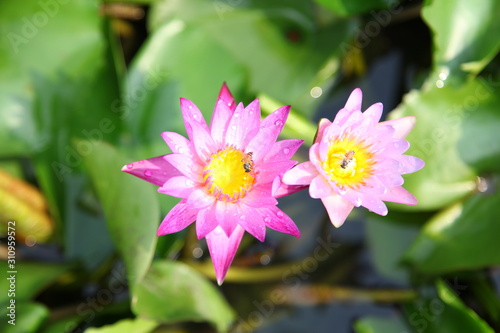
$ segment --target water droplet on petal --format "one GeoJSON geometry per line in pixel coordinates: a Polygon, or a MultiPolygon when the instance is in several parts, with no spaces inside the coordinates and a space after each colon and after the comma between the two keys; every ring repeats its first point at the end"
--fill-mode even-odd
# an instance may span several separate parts
{"type": "Polygon", "coordinates": [[[236,125],[232,125],[231,128],[231,129],[235,131],[237,128],[237,126],[236,125]]]}
{"type": "Polygon", "coordinates": [[[184,149],[180,147],[178,148],[177,149],[178,154],[179,153],[183,153],[184,149]]]}
{"type": "Polygon", "coordinates": [[[130,169],[131,169],[135,166],[132,164],[127,164],[127,168],[130,169]]]}
{"type": "Polygon", "coordinates": [[[281,211],[278,211],[277,214],[278,217],[282,218],[284,215],[285,214],[281,211]]]}
{"type": "Polygon", "coordinates": [[[239,219],[240,217],[240,220],[245,220],[246,218],[246,216],[244,215],[240,215],[239,219]]]}
{"type": "Polygon", "coordinates": [[[147,177],[151,177],[152,175],[152,174],[151,170],[146,170],[145,172],[144,170],[144,175],[147,177]]]}
{"type": "Polygon", "coordinates": [[[356,198],[355,201],[355,206],[359,207],[361,205],[362,201],[360,198],[356,198]]]}
{"type": "Polygon", "coordinates": [[[264,219],[265,222],[267,223],[271,222],[271,218],[268,216],[267,215],[264,219]]]}
{"type": "Polygon", "coordinates": [[[144,160],[141,160],[136,163],[140,164],[143,164],[144,162],[144,160]]]}
{"type": "Polygon", "coordinates": [[[290,149],[286,148],[284,148],[283,151],[284,154],[288,154],[290,151],[290,149]]]}
{"type": "Polygon", "coordinates": [[[281,120],[277,120],[276,122],[275,120],[275,126],[282,126],[283,122],[281,120]]]}

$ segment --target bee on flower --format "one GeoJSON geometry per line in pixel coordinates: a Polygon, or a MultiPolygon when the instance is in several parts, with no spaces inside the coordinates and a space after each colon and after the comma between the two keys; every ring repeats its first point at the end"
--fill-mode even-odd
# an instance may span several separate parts
{"type": "Polygon", "coordinates": [[[252,159],[253,153],[254,152],[250,152],[245,155],[244,156],[242,160],[243,164],[243,167],[246,173],[251,172],[254,168],[254,163],[252,159]]]}

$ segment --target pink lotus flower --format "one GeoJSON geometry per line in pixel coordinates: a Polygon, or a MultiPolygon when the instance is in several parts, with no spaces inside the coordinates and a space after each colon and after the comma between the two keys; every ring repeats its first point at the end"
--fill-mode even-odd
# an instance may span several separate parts
{"type": "Polygon", "coordinates": [[[293,221],[276,206],[277,202],[273,193],[286,194],[289,187],[280,187],[280,176],[297,162],[289,160],[303,142],[295,139],[276,142],[287,118],[291,106],[284,106],[273,112],[261,122],[259,101],[255,100],[245,108],[242,103],[236,106],[229,90],[224,83],[217,100],[210,127],[206,123],[201,112],[191,101],[181,98],[180,102],[184,121],[189,140],[176,133],[166,132],[161,134],[173,153],[128,164],[122,170],[161,187],[157,191],[182,199],[165,217],[158,230],[158,236],[180,231],[196,220],[196,230],[199,240],[205,236],[213,262],[218,283],[222,283],[236,252],[245,230],[261,241],[265,238],[266,227],[299,237],[300,233],[293,221]]]}
{"type": "Polygon", "coordinates": [[[309,152],[309,161],[300,164],[285,173],[283,177],[283,183],[293,185],[310,185],[309,190],[311,197],[321,199],[334,226],[338,227],[342,225],[353,207],[363,206],[379,215],[386,215],[388,211],[384,201],[413,205],[417,203],[416,198],[401,186],[404,182],[401,175],[417,171],[424,166],[424,162],[415,156],[402,155],[409,147],[409,142],[404,139],[414,126],[416,117],[406,117],[379,123],[383,108],[381,102],[370,106],[363,114],[361,110],[362,94],[361,89],[355,89],[351,94],[344,108],[339,111],[332,124],[327,118],[320,121],[316,139],[309,152]]]}

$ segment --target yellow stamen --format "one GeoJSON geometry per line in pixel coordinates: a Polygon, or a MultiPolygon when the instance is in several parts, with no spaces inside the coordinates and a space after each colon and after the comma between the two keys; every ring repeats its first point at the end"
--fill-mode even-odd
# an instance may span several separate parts
{"type": "Polygon", "coordinates": [[[370,151],[370,147],[362,142],[358,142],[348,137],[333,139],[330,143],[326,158],[323,162],[323,170],[332,182],[336,183],[341,189],[350,188],[357,188],[366,185],[365,180],[373,174],[374,160],[372,159],[373,155],[370,151]]]}
{"type": "Polygon", "coordinates": [[[245,168],[245,163],[249,163],[248,159],[251,154],[246,153],[231,146],[228,146],[211,155],[204,167],[204,183],[209,193],[214,196],[217,200],[232,202],[236,202],[244,197],[253,187],[256,182],[256,177],[258,173],[253,169],[245,168]]]}

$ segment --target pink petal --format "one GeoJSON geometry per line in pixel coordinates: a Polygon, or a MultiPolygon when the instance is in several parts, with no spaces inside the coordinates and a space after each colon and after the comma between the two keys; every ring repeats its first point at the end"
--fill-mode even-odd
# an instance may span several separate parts
{"type": "Polygon", "coordinates": [[[347,217],[354,207],[351,203],[340,196],[335,194],[336,195],[331,195],[327,197],[321,198],[321,200],[325,207],[328,213],[330,220],[335,227],[340,227],[345,221],[347,217]]]}
{"type": "Polygon", "coordinates": [[[344,133],[346,129],[350,127],[354,128],[361,125],[362,124],[364,119],[363,115],[364,114],[360,111],[355,110],[351,112],[349,116],[342,125],[338,125],[335,121],[334,124],[341,127],[344,133]]]}
{"type": "Polygon", "coordinates": [[[344,108],[351,112],[355,111],[359,111],[361,110],[362,102],[362,92],[360,88],[355,88],[351,93],[346,103],[344,108]]]}
{"type": "Polygon", "coordinates": [[[168,155],[165,155],[135,162],[128,164],[121,169],[121,171],[129,173],[137,177],[147,181],[157,186],[161,186],[169,179],[173,177],[180,176],[181,173],[176,167],[163,158],[168,155]]]}
{"type": "MultiPolygon", "coordinates": [[[[370,135],[370,142],[373,144],[378,145],[373,149],[384,150],[388,147],[391,147],[392,141],[395,139],[393,138],[394,132],[394,128],[390,126],[377,126],[371,130],[370,135]]],[[[366,131],[364,136],[367,136],[366,131]]]]}
{"type": "Polygon", "coordinates": [[[262,164],[261,164],[256,168],[260,173],[258,177],[258,183],[264,183],[271,182],[279,175],[283,174],[296,164],[296,161],[290,160],[281,160],[283,161],[278,161],[262,164]]]}
{"type": "Polygon", "coordinates": [[[388,172],[400,173],[399,171],[403,166],[403,164],[397,160],[401,155],[393,158],[393,157],[386,156],[382,155],[378,155],[380,156],[377,156],[378,160],[374,166],[376,173],[380,173],[384,174],[388,172]]]}
{"type": "Polygon", "coordinates": [[[194,148],[191,142],[181,135],[177,133],[173,132],[163,132],[161,135],[162,137],[173,153],[185,154],[192,158],[197,158],[194,148]]]}
{"type": "Polygon", "coordinates": [[[217,102],[219,105],[219,101],[222,101],[224,105],[225,105],[232,111],[234,111],[236,107],[236,104],[232,94],[229,89],[226,83],[224,82],[221,88],[218,98],[217,102]]]}
{"type": "Polygon", "coordinates": [[[363,186],[361,191],[366,194],[372,196],[379,196],[384,193],[385,193],[387,187],[383,181],[376,176],[371,176],[365,180],[365,186],[363,186]]]}
{"type": "Polygon", "coordinates": [[[211,121],[211,134],[213,138],[217,143],[222,144],[225,137],[228,123],[230,119],[234,112],[236,105],[235,101],[226,83],[223,83],[215,106],[211,121]]]}
{"type": "Polygon", "coordinates": [[[379,122],[383,112],[383,104],[381,103],[376,103],[372,105],[362,113],[365,119],[369,119],[370,123],[374,125],[379,122]]]}
{"type": "Polygon", "coordinates": [[[361,198],[363,194],[353,189],[349,188],[346,190],[341,190],[337,188],[336,191],[342,198],[351,204],[355,207],[357,207],[361,206],[361,198]]]}
{"type": "Polygon", "coordinates": [[[166,181],[158,190],[158,192],[180,198],[186,198],[194,191],[195,187],[195,183],[190,179],[184,176],[176,176],[178,177],[173,177],[166,181]]]}
{"type": "Polygon", "coordinates": [[[214,203],[216,199],[214,197],[207,194],[204,189],[198,188],[191,192],[188,198],[187,199],[187,204],[196,209],[201,209],[205,208],[214,203]]]}
{"type": "Polygon", "coordinates": [[[192,141],[197,154],[201,161],[205,161],[212,153],[216,151],[216,144],[211,137],[210,132],[201,125],[197,123],[192,123],[193,134],[192,141]]]}
{"type": "Polygon", "coordinates": [[[383,201],[379,199],[379,197],[372,196],[363,194],[361,197],[362,202],[361,203],[362,206],[377,214],[384,216],[388,214],[388,210],[386,206],[383,201]]]}
{"type": "Polygon", "coordinates": [[[337,137],[341,134],[342,134],[343,128],[335,123],[331,123],[328,127],[323,130],[323,133],[322,140],[316,142],[321,142],[328,143],[333,139],[337,137]]]}
{"type": "Polygon", "coordinates": [[[198,210],[190,208],[187,204],[185,199],[183,199],[175,206],[170,211],[163,220],[159,227],[157,232],[157,236],[174,233],[184,229],[194,221],[196,217],[198,210]]]}
{"type": "Polygon", "coordinates": [[[260,208],[259,210],[266,226],[274,230],[292,235],[298,238],[300,237],[300,231],[297,227],[293,220],[278,208],[275,205],[270,207],[260,208]]]}
{"type": "Polygon", "coordinates": [[[254,160],[256,163],[261,161],[268,153],[278,137],[284,125],[289,113],[290,107],[289,105],[278,109],[266,117],[261,123],[259,132],[256,135],[249,143],[247,147],[247,151],[252,151],[254,154],[254,160]]]}
{"type": "MultiPolygon", "coordinates": [[[[337,113],[332,123],[340,127],[342,127],[347,120],[351,116],[352,110],[347,109],[345,108],[341,108],[337,113]]],[[[323,136],[322,139],[324,139],[325,138],[324,133],[326,132],[323,132],[323,136]]]]}
{"type": "Polygon", "coordinates": [[[331,140],[334,140],[342,134],[342,129],[335,124],[331,124],[329,128],[324,131],[324,135],[322,140],[312,145],[310,151],[310,158],[312,162],[311,155],[314,152],[319,160],[326,160],[328,152],[331,144],[331,140]]]}
{"type": "Polygon", "coordinates": [[[389,145],[384,153],[392,156],[396,155],[400,155],[407,151],[410,147],[410,143],[408,141],[401,139],[393,139],[391,143],[389,145]]]}
{"type": "Polygon", "coordinates": [[[379,126],[389,125],[393,127],[395,129],[394,138],[400,139],[404,139],[410,132],[413,128],[416,122],[416,117],[414,116],[409,116],[401,118],[386,121],[379,123],[379,126]]]}
{"type": "Polygon", "coordinates": [[[226,105],[224,101],[219,100],[215,110],[212,118],[210,131],[212,137],[214,141],[220,145],[223,145],[225,140],[228,124],[233,114],[234,110],[232,110],[226,105]]]}
{"type": "Polygon", "coordinates": [[[311,146],[311,147],[309,151],[309,159],[313,166],[319,173],[323,169],[322,165],[323,165],[322,159],[327,159],[326,155],[328,151],[328,147],[325,148],[324,157],[320,157],[321,153],[320,152],[322,145],[322,143],[316,143],[311,146]]]}
{"type": "Polygon", "coordinates": [[[395,187],[389,188],[386,193],[380,196],[380,199],[386,201],[393,202],[410,205],[416,205],[417,203],[417,199],[408,191],[402,187],[401,186],[397,186],[395,187]]]}
{"type": "Polygon", "coordinates": [[[388,188],[396,186],[401,186],[404,182],[404,181],[403,177],[399,174],[391,172],[388,172],[384,174],[377,174],[376,177],[383,183],[386,188],[388,188]]]}
{"type": "Polygon", "coordinates": [[[218,225],[218,223],[215,214],[215,204],[214,204],[198,212],[196,222],[196,231],[198,239],[201,239],[214,230],[218,225]]]}
{"type": "Polygon", "coordinates": [[[308,188],[308,185],[287,185],[280,181],[279,177],[277,177],[273,183],[273,188],[272,192],[274,197],[278,198],[295,193],[308,188]]]}
{"type": "Polygon", "coordinates": [[[322,175],[320,175],[312,179],[309,189],[310,196],[313,198],[323,198],[331,195],[333,192],[332,186],[330,184],[322,175]]]}
{"type": "Polygon", "coordinates": [[[256,135],[259,130],[260,120],[260,107],[258,99],[256,99],[245,108],[243,108],[243,104],[241,102],[237,107],[230,121],[229,122],[226,134],[226,143],[240,149],[244,148],[252,138],[256,135]]]}
{"type": "Polygon", "coordinates": [[[415,172],[421,169],[425,166],[425,162],[419,158],[414,156],[408,155],[402,155],[397,158],[403,164],[398,171],[402,174],[406,174],[415,172]]]}
{"type": "Polygon", "coordinates": [[[273,206],[278,203],[276,199],[272,196],[271,188],[273,187],[269,186],[260,186],[252,189],[242,200],[243,203],[249,206],[258,208],[259,207],[268,206],[272,205],[273,206]]]}
{"type": "Polygon", "coordinates": [[[317,170],[313,164],[309,161],[299,164],[286,172],[283,176],[282,180],[285,184],[292,185],[309,185],[314,178],[319,175],[317,170]]]}
{"type": "Polygon", "coordinates": [[[289,139],[285,140],[282,140],[275,143],[274,144],[268,153],[265,157],[263,161],[268,162],[286,160],[290,159],[295,153],[303,142],[303,140],[293,139],[289,139]]]}
{"type": "Polygon", "coordinates": [[[208,127],[203,116],[203,115],[195,104],[189,100],[184,98],[180,98],[180,102],[182,114],[186,130],[188,134],[189,139],[193,142],[193,124],[196,123],[202,127],[208,132],[208,127]]]}
{"type": "Polygon", "coordinates": [[[238,209],[238,221],[239,225],[256,238],[260,241],[263,242],[265,238],[266,231],[265,224],[260,214],[256,208],[251,207],[244,204],[239,204],[241,205],[237,205],[238,209]]]}
{"type": "Polygon", "coordinates": [[[182,154],[171,154],[163,156],[165,161],[169,163],[173,166],[181,173],[190,179],[198,183],[202,183],[203,179],[201,175],[202,174],[202,170],[201,166],[193,162],[193,160],[186,155],[182,154]]]}
{"type": "Polygon", "coordinates": [[[215,216],[217,221],[219,225],[225,233],[228,238],[233,232],[238,225],[237,216],[237,209],[233,203],[229,203],[222,201],[215,201],[215,216]]]}
{"type": "MultiPolygon", "coordinates": [[[[366,137],[369,133],[373,131],[381,117],[383,111],[383,107],[382,103],[377,103],[370,106],[366,111],[362,113],[363,121],[357,126],[351,129],[352,136],[357,136],[362,138],[366,137]]],[[[393,138],[391,137],[386,139],[389,140],[393,138]]],[[[388,126],[389,129],[393,127],[388,126]]]]}
{"type": "Polygon", "coordinates": [[[328,120],[328,119],[324,118],[321,118],[318,124],[318,128],[317,132],[315,136],[314,143],[319,142],[322,140],[324,133],[325,129],[326,129],[333,123],[328,120]]]}
{"type": "Polygon", "coordinates": [[[206,240],[213,263],[218,284],[221,285],[233,260],[244,233],[244,229],[238,225],[232,234],[228,237],[221,227],[218,227],[208,234],[206,236],[206,240]]]}

